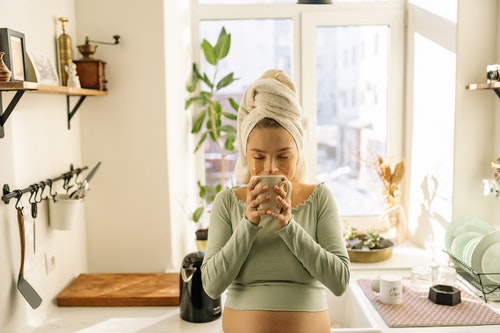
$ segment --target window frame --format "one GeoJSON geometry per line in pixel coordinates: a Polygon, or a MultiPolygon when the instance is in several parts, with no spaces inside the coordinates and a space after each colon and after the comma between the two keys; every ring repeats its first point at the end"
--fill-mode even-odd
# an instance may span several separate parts
{"type": "MultiPolygon", "coordinates": [[[[241,4],[223,5],[199,4],[197,0],[192,0],[192,41],[200,41],[199,25],[202,20],[266,19],[291,19],[293,28],[292,71],[291,75],[296,82],[299,98],[304,110],[305,129],[306,133],[305,142],[306,157],[308,161],[316,161],[316,135],[314,127],[317,122],[316,111],[316,45],[315,30],[317,26],[366,25],[388,25],[390,30],[389,73],[387,131],[387,156],[403,157],[404,140],[404,76],[405,72],[404,61],[405,5],[403,0],[391,0],[376,2],[335,3],[327,6],[305,6],[285,3],[267,4],[241,4]]],[[[379,216],[365,217],[348,216],[348,220],[358,225],[362,225],[373,222],[379,216]]],[[[316,182],[316,163],[309,163],[308,168],[307,181],[316,182]]],[[[193,43],[193,60],[199,63],[201,51],[199,43],[193,43]]],[[[204,167],[198,168],[199,176],[204,177],[204,167]]]]}

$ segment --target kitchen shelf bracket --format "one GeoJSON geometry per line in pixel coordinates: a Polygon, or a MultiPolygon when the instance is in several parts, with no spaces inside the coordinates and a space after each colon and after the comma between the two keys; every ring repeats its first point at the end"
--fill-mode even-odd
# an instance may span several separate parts
{"type": "Polygon", "coordinates": [[[59,94],[66,95],[67,101],[67,119],[68,129],[70,129],[70,121],[76,113],[87,96],[107,96],[107,91],[83,88],[78,88],[61,86],[41,84],[33,82],[23,81],[9,81],[7,82],[0,82],[0,138],[4,138],[4,126],[8,118],[25,92],[27,91],[44,94],[59,94]],[[7,107],[4,113],[2,103],[2,94],[4,91],[15,92],[14,96],[7,107]],[[77,102],[72,108],[70,104],[70,97],[79,97],[77,102]]]}
{"type": "Polygon", "coordinates": [[[79,99],[72,109],[70,105],[70,96],[66,96],[67,98],[67,119],[68,131],[70,128],[70,124],[71,120],[76,113],[83,102],[87,96],[85,95],[81,95],[83,96],[79,96],[79,99]]]}
{"type": "Polygon", "coordinates": [[[20,90],[15,92],[15,94],[4,111],[3,108],[2,94],[0,91],[0,138],[3,138],[5,134],[4,127],[8,118],[23,95],[25,91],[24,90],[20,90]]]}
{"type": "Polygon", "coordinates": [[[500,82],[491,82],[487,83],[475,83],[467,85],[465,89],[473,91],[476,90],[493,90],[497,96],[498,97],[500,98],[500,82]]]}
{"type": "Polygon", "coordinates": [[[493,89],[497,96],[500,98],[500,89],[499,88],[495,88],[493,89]]]}

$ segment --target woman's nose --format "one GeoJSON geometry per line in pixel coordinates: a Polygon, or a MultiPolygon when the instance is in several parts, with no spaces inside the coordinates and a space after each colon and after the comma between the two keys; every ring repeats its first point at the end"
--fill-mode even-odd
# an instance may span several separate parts
{"type": "Polygon", "coordinates": [[[266,162],[265,166],[265,170],[268,174],[272,174],[278,171],[277,165],[275,160],[273,158],[269,158],[266,162]]]}

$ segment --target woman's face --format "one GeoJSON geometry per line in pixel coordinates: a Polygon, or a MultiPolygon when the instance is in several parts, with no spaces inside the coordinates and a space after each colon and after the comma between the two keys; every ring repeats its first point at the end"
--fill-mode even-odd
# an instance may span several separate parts
{"type": "Polygon", "coordinates": [[[255,128],[250,132],[247,143],[247,152],[246,157],[249,170],[251,176],[260,175],[285,175],[289,180],[293,180],[295,174],[298,158],[298,152],[296,144],[292,136],[284,129],[280,127],[278,128],[255,128]]]}

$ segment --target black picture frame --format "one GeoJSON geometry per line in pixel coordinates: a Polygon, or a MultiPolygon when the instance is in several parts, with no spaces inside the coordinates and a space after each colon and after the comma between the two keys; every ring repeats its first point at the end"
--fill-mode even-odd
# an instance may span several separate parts
{"type": "Polygon", "coordinates": [[[0,28],[0,51],[5,52],[3,59],[7,67],[11,70],[12,74],[11,81],[27,81],[27,61],[25,40],[25,36],[23,33],[7,28],[0,28]]]}

